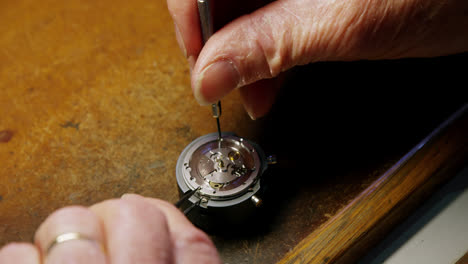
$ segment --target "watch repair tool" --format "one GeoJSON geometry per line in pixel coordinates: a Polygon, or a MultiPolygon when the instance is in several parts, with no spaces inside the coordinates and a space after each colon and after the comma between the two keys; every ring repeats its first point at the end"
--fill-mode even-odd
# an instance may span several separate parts
{"type": "MultiPolygon", "coordinates": [[[[211,0],[197,0],[197,4],[198,8],[200,23],[202,35],[202,40],[203,46],[213,34],[213,18],[212,11],[211,0]]],[[[221,115],[221,102],[216,103],[212,104],[212,110],[213,116],[216,120],[217,127],[218,133],[218,139],[221,140],[221,132],[220,123],[219,119],[221,115]]]]}
{"type": "Polygon", "coordinates": [[[224,132],[220,141],[216,132],[198,138],[192,142],[184,149],[179,157],[176,168],[177,181],[181,195],[181,201],[176,204],[194,224],[205,230],[210,231],[229,226],[243,223],[256,212],[262,203],[261,197],[261,177],[272,159],[266,157],[263,151],[257,144],[237,136],[233,133],[224,132]]]}
{"type": "MultiPolygon", "coordinates": [[[[184,205],[184,203],[194,195],[200,188],[196,188],[198,189],[195,189],[183,194],[181,198],[174,204],[175,207],[180,208],[184,205]]],[[[184,215],[186,215],[196,206],[200,204],[198,203],[193,203],[193,204],[183,210],[184,215]]]]}
{"type": "Polygon", "coordinates": [[[218,140],[221,140],[221,135],[222,137],[221,131],[219,118],[221,115],[221,103],[219,100],[217,104],[212,104],[212,109],[213,117],[216,118],[218,134],[218,140]]]}

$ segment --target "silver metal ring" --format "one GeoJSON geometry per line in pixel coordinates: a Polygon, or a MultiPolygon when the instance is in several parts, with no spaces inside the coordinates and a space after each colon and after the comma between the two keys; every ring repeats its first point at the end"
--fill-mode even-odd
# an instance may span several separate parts
{"type": "Polygon", "coordinates": [[[77,240],[86,240],[96,244],[104,251],[104,249],[103,245],[94,239],[91,238],[87,236],[77,232],[66,232],[68,233],[61,234],[56,237],[50,244],[47,248],[46,252],[47,256],[56,245],[70,241],[77,240]]]}

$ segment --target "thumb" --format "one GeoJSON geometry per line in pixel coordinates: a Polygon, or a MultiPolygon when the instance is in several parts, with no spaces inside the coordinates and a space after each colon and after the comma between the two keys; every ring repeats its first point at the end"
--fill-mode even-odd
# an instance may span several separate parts
{"type": "Polygon", "coordinates": [[[202,104],[208,104],[216,102],[232,90],[255,82],[259,80],[275,77],[280,73],[296,65],[306,64],[314,61],[344,57],[349,47],[342,42],[348,26],[353,18],[331,19],[340,16],[340,13],[346,12],[348,1],[330,1],[335,3],[331,6],[329,1],[316,1],[288,0],[273,2],[251,14],[240,17],[218,31],[207,41],[198,58],[192,73],[192,85],[196,99],[202,104]]]}
{"type": "Polygon", "coordinates": [[[294,66],[319,61],[374,59],[391,59],[407,57],[432,57],[468,51],[468,35],[459,33],[465,31],[468,24],[466,13],[468,2],[461,0],[452,0],[441,2],[437,0],[386,0],[382,1],[366,0],[277,0],[249,14],[236,19],[214,34],[202,49],[192,72],[192,85],[195,96],[201,105],[215,102],[236,88],[251,84],[259,80],[271,78],[294,66]]]}

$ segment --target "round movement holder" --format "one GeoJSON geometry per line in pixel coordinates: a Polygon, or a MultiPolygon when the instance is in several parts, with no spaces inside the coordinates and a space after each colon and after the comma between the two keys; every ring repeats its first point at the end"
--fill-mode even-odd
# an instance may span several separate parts
{"type": "Polygon", "coordinates": [[[223,133],[220,140],[217,133],[213,133],[198,138],[192,142],[184,149],[179,157],[176,168],[176,176],[181,196],[189,193],[193,193],[186,203],[185,208],[190,208],[187,216],[194,224],[207,231],[222,231],[228,228],[243,224],[254,214],[263,201],[258,196],[261,192],[261,177],[267,168],[267,159],[261,148],[254,143],[239,137],[232,133],[223,133]]]}

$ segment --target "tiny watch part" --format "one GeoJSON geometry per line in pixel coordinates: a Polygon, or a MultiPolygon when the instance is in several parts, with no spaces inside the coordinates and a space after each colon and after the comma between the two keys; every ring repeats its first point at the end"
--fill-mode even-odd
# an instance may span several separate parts
{"type": "Polygon", "coordinates": [[[267,167],[267,160],[261,148],[253,142],[239,137],[232,133],[223,132],[220,140],[217,133],[209,134],[196,139],[183,150],[177,162],[176,175],[181,196],[195,190],[194,194],[187,200],[187,206],[191,211],[186,216],[196,225],[208,231],[218,228],[225,224],[242,224],[261,204],[261,199],[257,196],[260,192],[261,177],[267,167]]]}

